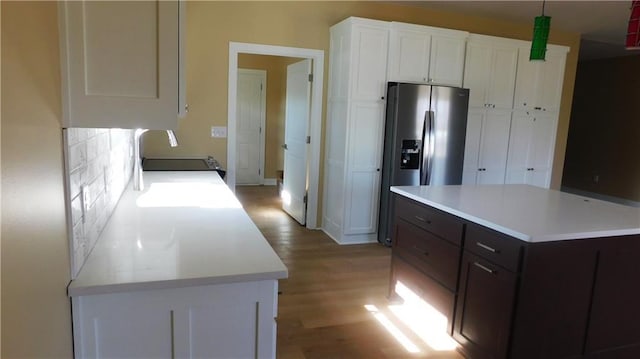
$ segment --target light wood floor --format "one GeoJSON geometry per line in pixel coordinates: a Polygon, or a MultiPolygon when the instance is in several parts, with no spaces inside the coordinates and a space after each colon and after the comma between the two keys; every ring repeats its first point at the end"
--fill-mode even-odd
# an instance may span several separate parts
{"type": "Polygon", "coordinates": [[[456,351],[434,351],[401,323],[396,323],[388,308],[389,303],[386,297],[388,288],[390,259],[390,249],[378,244],[339,246],[321,231],[309,230],[301,226],[282,211],[276,188],[272,186],[237,186],[236,194],[243,206],[289,270],[289,278],[279,282],[279,289],[277,355],[279,359],[307,358],[463,358],[456,351]],[[368,304],[375,306],[394,323],[421,352],[409,353],[379,322],[364,306],[368,304]]]}

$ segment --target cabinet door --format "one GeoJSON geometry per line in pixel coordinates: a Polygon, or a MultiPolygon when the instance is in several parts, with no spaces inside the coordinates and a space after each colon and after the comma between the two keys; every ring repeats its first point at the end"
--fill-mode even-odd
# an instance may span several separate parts
{"type": "Polygon", "coordinates": [[[529,174],[529,154],[530,154],[534,131],[532,117],[525,113],[515,113],[513,117],[509,142],[509,147],[507,165],[506,184],[523,184],[528,182],[529,174]]]}
{"type": "Polygon", "coordinates": [[[467,45],[463,86],[470,89],[469,102],[469,107],[486,107],[487,103],[486,93],[491,76],[492,60],[492,49],[485,44],[480,44],[469,42],[467,45]]]}
{"type": "Polygon", "coordinates": [[[493,49],[493,54],[491,64],[491,75],[489,79],[487,91],[487,103],[494,108],[511,109],[513,106],[513,102],[515,87],[516,73],[518,58],[518,49],[515,47],[497,47],[493,49]]]}
{"type": "Polygon", "coordinates": [[[358,234],[375,233],[377,229],[377,224],[380,189],[380,169],[383,135],[384,111],[384,103],[378,101],[374,102],[356,102],[351,105],[348,146],[347,180],[345,198],[345,219],[344,234],[358,234]]]}
{"type": "Polygon", "coordinates": [[[640,236],[628,236],[608,239],[600,252],[593,292],[593,297],[585,351],[588,358],[640,358],[640,307],[637,300],[640,295],[640,288],[637,284],[637,279],[640,275],[640,262],[637,257],[640,250],[640,236]]]}
{"type": "Polygon", "coordinates": [[[523,183],[548,188],[550,184],[550,178],[554,152],[557,114],[546,114],[538,113],[534,115],[520,114],[514,115],[509,143],[509,153],[507,163],[507,170],[506,183],[512,184],[523,183]]]}
{"type": "Polygon", "coordinates": [[[389,50],[389,62],[388,75],[389,81],[427,82],[431,45],[431,36],[423,31],[415,29],[408,29],[399,24],[392,24],[390,45],[389,50]]]}
{"type": "Polygon", "coordinates": [[[548,51],[546,55],[544,63],[540,64],[542,69],[536,90],[536,107],[540,107],[544,111],[558,112],[560,108],[566,58],[566,53],[560,52],[548,51]]]}
{"type": "Polygon", "coordinates": [[[521,48],[519,52],[514,107],[515,109],[546,111],[556,112],[559,111],[561,99],[566,55],[562,50],[548,51],[545,57],[545,61],[528,61],[528,52],[521,48]]]}
{"type": "Polygon", "coordinates": [[[465,150],[463,166],[463,173],[462,184],[476,184],[476,179],[479,172],[478,162],[479,158],[482,128],[482,124],[485,113],[485,110],[479,109],[470,109],[468,114],[465,144],[465,150]]]}
{"type": "Polygon", "coordinates": [[[463,351],[471,358],[506,358],[507,354],[511,320],[513,313],[516,285],[516,275],[481,258],[465,251],[461,266],[459,295],[456,307],[454,326],[454,338],[462,344],[463,351]]]}
{"type": "Polygon", "coordinates": [[[531,168],[527,183],[533,185],[546,188],[549,188],[555,144],[555,137],[557,122],[557,114],[542,114],[538,113],[533,116],[533,130],[530,151],[528,158],[528,168],[531,168]]]}
{"type": "Polygon", "coordinates": [[[352,41],[351,46],[352,51],[351,76],[351,98],[355,100],[376,101],[382,100],[385,96],[386,90],[387,52],[388,44],[388,29],[369,25],[358,25],[353,27],[352,41]]]}
{"type": "Polygon", "coordinates": [[[487,110],[484,114],[482,123],[482,127],[478,161],[478,173],[477,184],[502,184],[505,180],[505,174],[509,142],[509,135],[511,123],[511,115],[510,111],[498,110],[487,110]]]}
{"type": "Polygon", "coordinates": [[[63,127],[175,129],[177,125],[179,90],[178,73],[179,65],[179,7],[177,1],[136,1],[132,2],[86,1],[61,1],[59,7],[63,93],[63,127]]]}
{"type": "Polygon", "coordinates": [[[428,82],[439,84],[455,86],[462,86],[463,72],[463,68],[465,60],[465,38],[460,38],[437,35],[433,35],[431,39],[431,46],[428,77],[428,82]]]}

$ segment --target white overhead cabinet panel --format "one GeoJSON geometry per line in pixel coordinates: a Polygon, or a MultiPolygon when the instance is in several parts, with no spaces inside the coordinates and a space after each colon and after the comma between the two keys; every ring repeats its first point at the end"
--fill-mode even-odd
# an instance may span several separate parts
{"type": "Polygon", "coordinates": [[[509,152],[507,166],[506,184],[528,184],[548,188],[550,184],[557,125],[557,114],[541,113],[518,112],[513,115],[509,145],[509,152]]]}
{"type": "Polygon", "coordinates": [[[566,59],[568,48],[559,46],[548,45],[548,49],[544,61],[529,61],[529,53],[526,48],[522,48],[519,53],[518,66],[515,94],[514,108],[522,110],[529,110],[553,112],[558,112],[560,108],[566,59]]]}
{"type": "Polygon", "coordinates": [[[463,173],[463,184],[499,184],[504,183],[509,142],[509,134],[511,123],[511,110],[471,109],[468,116],[463,173]]]}
{"type": "Polygon", "coordinates": [[[180,97],[180,89],[184,92],[184,82],[179,83],[179,67],[184,66],[180,59],[180,4],[176,1],[61,1],[59,5],[61,59],[63,90],[63,127],[124,128],[175,129],[180,105],[184,110],[184,96],[180,97]]]}
{"type": "Polygon", "coordinates": [[[465,45],[468,32],[401,23],[392,22],[390,26],[389,64],[388,69],[388,81],[429,83],[444,85],[461,86],[465,57],[465,45]]]}
{"type": "Polygon", "coordinates": [[[323,228],[336,242],[343,244],[370,242],[376,241],[380,186],[380,170],[383,136],[389,22],[385,22],[351,17],[331,27],[330,34],[330,59],[327,115],[323,228]]]}
{"type": "Polygon", "coordinates": [[[517,68],[518,64],[518,47],[522,41],[472,34],[467,42],[467,46],[463,87],[470,89],[469,107],[475,107],[509,109],[513,108],[513,102],[517,68]]]}

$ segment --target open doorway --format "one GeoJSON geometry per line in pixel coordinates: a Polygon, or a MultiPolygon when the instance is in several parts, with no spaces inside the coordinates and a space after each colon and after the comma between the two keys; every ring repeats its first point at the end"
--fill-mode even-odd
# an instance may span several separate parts
{"type": "Polygon", "coordinates": [[[324,59],[324,50],[294,48],[256,44],[238,43],[231,42],[229,49],[229,62],[228,117],[227,160],[227,182],[230,188],[234,189],[236,185],[238,146],[237,120],[238,60],[240,54],[249,54],[279,56],[312,60],[314,79],[311,83],[311,90],[309,116],[308,141],[307,172],[306,176],[307,192],[307,214],[306,227],[312,229],[317,228],[318,199],[318,188],[320,153],[322,98],[324,59]]]}

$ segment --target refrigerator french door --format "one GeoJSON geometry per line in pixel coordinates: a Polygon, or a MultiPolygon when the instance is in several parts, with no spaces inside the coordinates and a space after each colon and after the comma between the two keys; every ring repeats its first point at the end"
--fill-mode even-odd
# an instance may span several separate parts
{"type": "Polygon", "coordinates": [[[469,90],[455,87],[389,82],[387,90],[387,103],[379,217],[378,240],[388,246],[391,242],[393,207],[392,198],[389,188],[393,186],[416,185],[461,185],[462,177],[469,94],[469,90]]]}

